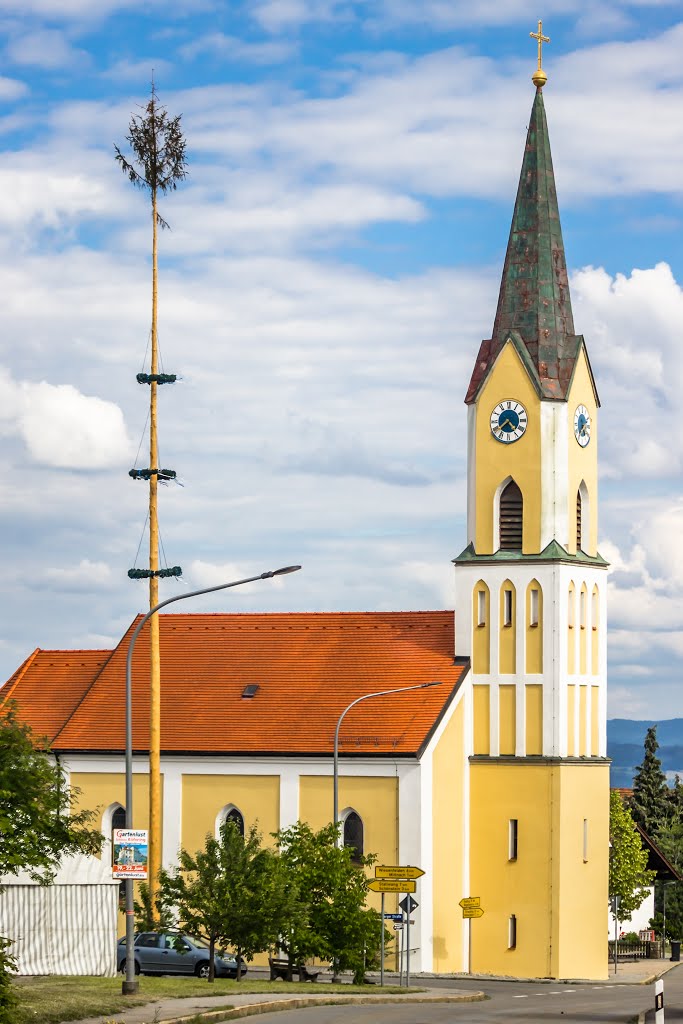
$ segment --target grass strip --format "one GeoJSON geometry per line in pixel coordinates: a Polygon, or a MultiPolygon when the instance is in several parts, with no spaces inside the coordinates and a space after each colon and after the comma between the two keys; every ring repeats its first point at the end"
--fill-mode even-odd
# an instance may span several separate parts
{"type": "MultiPolygon", "coordinates": [[[[188,977],[139,977],[140,991],[137,996],[121,996],[121,978],[71,977],[50,977],[16,978],[14,982],[19,1001],[15,1016],[16,1024],[61,1024],[90,1017],[120,1015],[131,1007],[144,1005],[158,999],[206,996],[225,997],[227,1007],[231,996],[250,993],[309,994],[324,987],[325,993],[378,993],[378,986],[365,986],[333,985],[325,983],[277,982],[218,979],[210,986],[207,981],[188,977]]],[[[405,989],[386,987],[381,992],[405,993],[405,989]]]]}

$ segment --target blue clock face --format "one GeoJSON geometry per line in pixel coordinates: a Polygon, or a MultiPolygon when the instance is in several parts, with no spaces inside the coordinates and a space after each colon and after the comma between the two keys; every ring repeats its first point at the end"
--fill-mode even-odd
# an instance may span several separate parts
{"type": "Polygon", "coordinates": [[[515,400],[504,400],[495,407],[490,418],[490,426],[493,436],[500,442],[506,444],[513,443],[523,436],[526,430],[528,421],[526,408],[520,403],[515,400]]]}
{"type": "Polygon", "coordinates": [[[574,416],[574,429],[575,437],[579,445],[584,448],[589,444],[591,433],[591,419],[588,409],[583,405],[579,405],[576,410],[574,416]]]}

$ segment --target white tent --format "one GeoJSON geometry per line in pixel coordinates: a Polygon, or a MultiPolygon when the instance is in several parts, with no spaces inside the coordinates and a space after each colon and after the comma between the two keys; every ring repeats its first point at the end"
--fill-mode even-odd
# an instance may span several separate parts
{"type": "Polygon", "coordinates": [[[19,975],[83,975],[114,976],[116,972],[116,948],[118,921],[118,881],[112,879],[110,864],[92,856],[80,855],[63,860],[52,885],[42,886],[34,882],[25,872],[0,878],[4,891],[0,895],[0,934],[12,940],[12,953],[17,960],[19,975]]]}

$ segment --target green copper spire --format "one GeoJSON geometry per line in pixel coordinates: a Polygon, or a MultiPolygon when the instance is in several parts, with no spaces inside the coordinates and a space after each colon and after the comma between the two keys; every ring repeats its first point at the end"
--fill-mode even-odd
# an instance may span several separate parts
{"type": "Polygon", "coordinates": [[[563,399],[566,395],[582,339],[575,335],[548,132],[542,93],[539,86],[534,99],[502,278],[497,310],[491,339],[482,343],[465,402],[472,403],[504,344],[510,338],[527,352],[519,351],[536,378],[536,383],[543,398],[563,399]]]}

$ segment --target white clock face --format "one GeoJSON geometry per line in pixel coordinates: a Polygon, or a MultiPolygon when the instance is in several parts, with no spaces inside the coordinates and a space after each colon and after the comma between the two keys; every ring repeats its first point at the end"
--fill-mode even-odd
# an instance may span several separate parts
{"type": "Polygon", "coordinates": [[[584,448],[589,444],[591,433],[591,421],[589,413],[587,409],[584,405],[579,405],[576,410],[574,416],[574,431],[575,437],[579,445],[584,448]]]}
{"type": "Polygon", "coordinates": [[[491,414],[490,423],[491,431],[495,439],[505,444],[513,443],[523,436],[527,428],[527,411],[521,403],[515,400],[504,400],[497,405],[491,414]]]}

